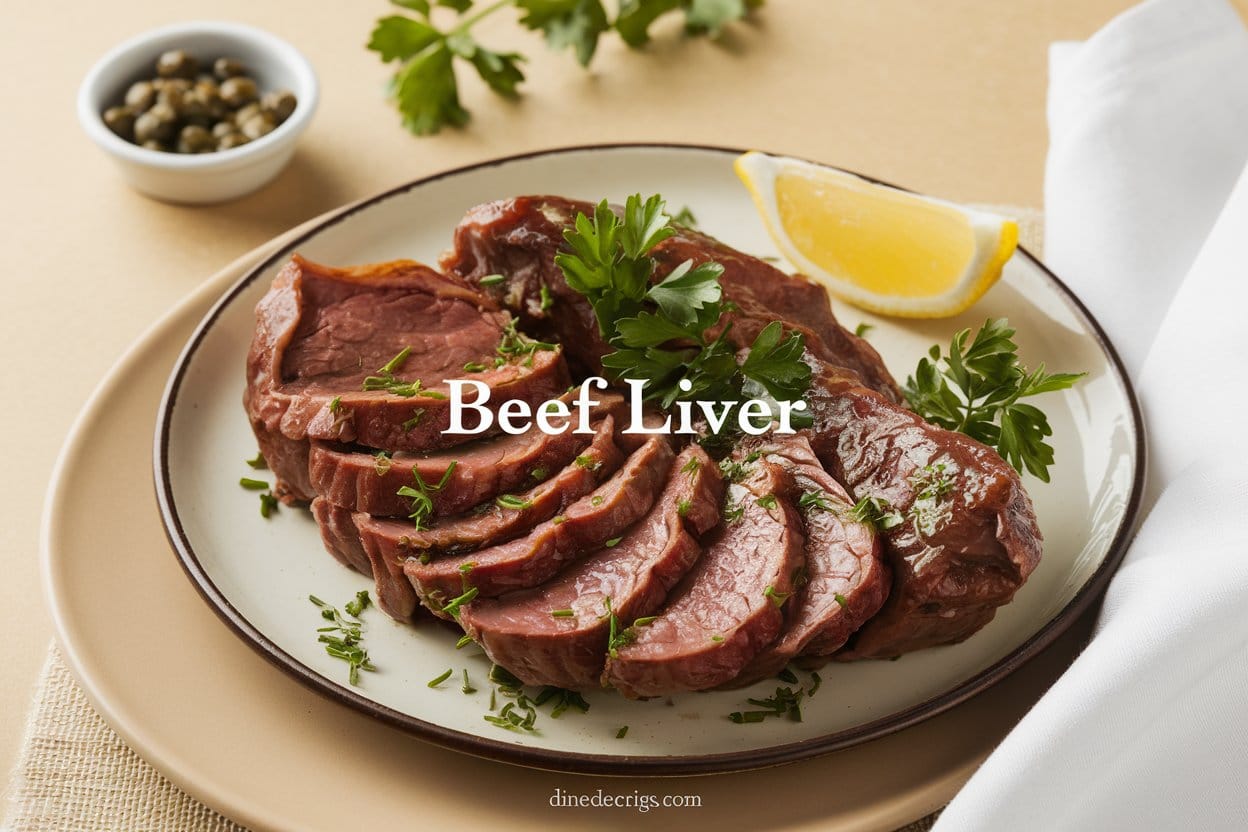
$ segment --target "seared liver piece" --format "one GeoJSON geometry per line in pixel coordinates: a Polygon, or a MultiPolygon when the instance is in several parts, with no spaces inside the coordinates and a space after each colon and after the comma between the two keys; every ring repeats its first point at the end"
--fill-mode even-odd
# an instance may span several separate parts
{"type": "Polygon", "coordinates": [[[741,484],[730,486],[727,501],[728,510],[740,509],[740,518],[718,526],[698,563],[676,587],[653,623],[635,629],[636,639],[607,660],[602,680],[630,698],[665,695],[676,691],[712,689],[736,677],[784,629],[804,562],[801,519],[783,496],[792,490],[791,476],[780,466],[765,458],[749,464],[750,472],[741,484]]]}
{"type": "MultiPolygon", "coordinates": [[[[574,422],[562,433],[550,435],[536,429],[520,435],[502,434],[455,447],[419,453],[397,452],[387,458],[359,448],[318,441],[312,442],[309,470],[312,485],[318,495],[336,505],[380,517],[407,516],[411,510],[409,499],[396,494],[400,487],[413,485],[415,472],[427,484],[437,484],[452,463],[456,465],[442,489],[430,494],[436,515],[452,515],[514,490],[525,490],[550,477],[572,461],[593,438],[592,425],[588,433],[574,433],[574,422]]],[[[589,411],[596,422],[605,414],[619,412],[624,400],[614,396],[604,400],[604,405],[589,411]]]]}
{"type": "Polygon", "coordinates": [[[373,567],[369,557],[363,547],[351,510],[333,504],[321,497],[312,500],[310,508],[319,529],[324,546],[329,553],[343,565],[369,576],[373,576],[373,567]]]}
{"type": "Polygon", "coordinates": [[[818,370],[807,398],[817,421],[810,437],[815,451],[855,500],[877,497],[904,522],[882,533],[893,574],[893,587],[881,611],[853,636],[838,659],[888,658],[922,648],[961,641],[991,620],[997,607],[1009,602],[1040,561],[1042,539],[1030,500],[1017,473],[995,451],[966,436],[936,427],[860,385],[856,377],[825,365],[818,370]]]}
{"type": "Polygon", "coordinates": [[[567,564],[619,535],[648,512],[667,476],[674,455],[666,437],[655,436],[650,439],[628,458],[616,474],[591,494],[570,505],[564,513],[539,525],[527,536],[465,554],[437,559],[424,564],[417,560],[407,560],[404,570],[424,604],[436,613],[446,601],[461,594],[465,585],[475,587],[482,598],[498,596],[508,591],[539,585],[554,576],[567,564]]]}
{"type": "Polygon", "coordinates": [[[494,662],[507,668],[525,683],[574,689],[597,688],[608,650],[610,620],[605,616],[607,599],[621,629],[657,610],[671,589],[696,561],[702,550],[695,536],[719,522],[723,488],[718,468],[696,444],[678,454],[662,493],[649,513],[626,533],[619,545],[598,550],[539,587],[471,603],[460,614],[460,625],[479,643],[494,662]]]}
{"type": "Polygon", "coordinates": [[[278,478],[277,493],[287,501],[306,501],[315,496],[308,474],[308,438],[357,443],[378,449],[419,451],[462,443],[473,437],[443,434],[450,421],[444,380],[469,377],[490,385],[494,407],[507,398],[536,403],[560,394],[569,384],[560,349],[540,350],[493,366],[509,315],[458,278],[443,275],[415,262],[403,261],[344,269],[323,267],[296,256],[281,271],[256,308],[257,326],[247,360],[247,385],[243,400],[262,451],[278,478]],[[363,391],[364,381],[406,349],[411,353],[393,372],[394,379],[421,384],[421,391],[433,391],[434,398],[409,388],[404,396],[387,389],[363,391]],[[472,362],[486,365],[485,371],[470,374],[464,367],[472,362]]]}
{"type": "MultiPolygon", "coordinates": [[[[505,508],[492,501],[484,503],[480,509],[452,517],[435,518],[428,529],[417,530],[409,519],[384,519],[357,512],[352,515],[356,544],[362,547],[376,582],[379,607],[392,616],[401,620],[411,616],[418,603],[412,584],[403,572],[408,559],[430,559],[473,550],[526,533],[536,525],[558,514],[599,485],[619,467],[624,458],[613,440],[614,418],[608,415],[597,427],[593,440],[587,449],[552,478],[514,496],[530,506],[524,509],[505,508]]],[[[348,543],[344,552],[350,558],[353,551],[348,543]]],[[[330,541],[323,528],[323,538],[330,541]]]]}
{"type": "MultiPolygon", "coordinates": [[[[567,285],[553,258],[564,245],[562,230],[572,225],[578,211],[593,215],[593,205],[554,196],[523,196],[479,205],[469,211],[454,232],[454,250],[443,257],[442,268],[475,284],[486,275],[503,274],[505,282],[482,289],[517,313],[523,327],[562,343],[576,369],[588,373],[600,372],[600,358],[610,350],[601,337],[590,304],[567,285]],[[541,289],[545,286],[553,303],[543,305],[541,289]]],[[[661,243],[653,252],[659,264],[655,278],[660,279],[686,259],[698,263],[713,259],[725,267],[721,280],[725,297],[765,322],[780,319],[805,332],[809,349],[829,362],[853,370],[872,388],[900,403],[902,393],[873,346],[838,324],[824,288],[800,276],[788,275],[763,260],[747,255],[693,230],[679,227],[676,235],[661,243]]]]}
{"type": "Polygon", "coordinates": [[[796,656],[827,656],[841,648],[853,632],[878,612],[889,592],[891,573],[882,556],[882,547],[872,527],[848,517],[853,505],[842,487],[822,468],[806,437],[771,435],[746,446],[763,454],[763,458],[784,467],[793,478],[793,490],[787,497],[804,518],[806,563],[803,584],[789,603],[793,605],[786,627],[778,638],[764,649],[730,685],[745,685],[779,673],[796,656]]]}

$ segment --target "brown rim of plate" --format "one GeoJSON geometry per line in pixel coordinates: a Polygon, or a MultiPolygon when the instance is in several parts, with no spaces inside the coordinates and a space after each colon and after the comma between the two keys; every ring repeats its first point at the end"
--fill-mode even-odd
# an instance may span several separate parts
{"type": "MultiPolygon", "coordinates": [[[[531,748],[445,728],[377,703],[307,667],[268,639],[229,602],[205,571],[185,534],[173,498],[167,463],[171,415],[189,362],[217,318],[249,285],[310,238],[369,207],[423,185],[465,173],[529,159],[568,153],[626,150],[670,150],[738,156],[746,151],[732,147],[673,143],[614,143],[554,148],[495,158],[423,177],[352,204],[309,229],[249,270],[210,309],[181,353],[161,400],[154,445],[154,475],[156,496],[167,538],[192,584],[207,603],[238,636],[262,656],[306,686],[338,702],[434,744],[487,759],[553,771],[618,776],[689,776],[755,769],[791,763],[853,746],[900,731],[948,710],[991,687],[1044,650],[1098,599],[1125,554],[1142,499],[1146,455],[1143,420],[1137,397],[1120,358],[1101,326],[1075,294],[1054,274],[1021,245],[1018,250],[1056,286],[1087,325],[1110,362],[1129,403],[1135,437],[1135,471],[1126,510],[1103,561],[1066,606],[1010,654],[942,694],[878,720],[821,737],[749,751],[699,755],[604,755],[531,748]]],[[[863,175],[868,181],[891,184],[863,175]]]]}

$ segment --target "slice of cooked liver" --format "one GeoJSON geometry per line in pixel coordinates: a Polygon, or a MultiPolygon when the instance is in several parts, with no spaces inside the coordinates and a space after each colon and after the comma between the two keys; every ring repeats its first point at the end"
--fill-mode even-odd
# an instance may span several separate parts
{"type": "MultiPolygon", "coordinates": [[[[453,515],[508,492],[528,489],[566,467],[590,442],[594,434],[591,426],[586,433],[576,433],[574,423],[561,433],[551,435],[535,429],[519,435],[502,434],[453,447],[417,453],[399,451],[385,457],[357,447],[318,441],[312,442],[309,466],[311,484],[319,496],[337,505],[380,517],[406,516],[411,512],[410,499],[397,495],[400,487],[413,485],[415,473],[427,484],[437,484],[453,462],[455,466],[443,487],[430,495],[436,515],[453,515]]],[[[624,401],[617,396],[600,397],[602,405],[590,409],[590,418],[597,422],[605,415],[620,412],[624,401]]],[[[564,394],[565,403],[573,396],[564,394]]]]}
{"type": "Polygon", "coordinates": [[[677,456],[663,490],[649,513],[626,533],[618,545],[599,549],[541,586],[471,603],[460,614],[460,623],[495,663],[505,667],[526,683],[577,689],[598,687],[607,652],[610,624],[606,611],[607,599],[620,627],[653,613],[701,554],[701,547],[694,535],[703,533],[719,521],[723,487],[718,469],[701,448],[692,445],[677,456]]]}
{"type": "Polygon", "coordinates": [[[436,612],[445,601],[461,594],[464,586],[476,587],[479,597],[494,597],[509,591],[538,585],[552,577],[565,565],[616,537],[648,512],[667,476],[674,454],[666,437],[655,436],[648,440],[628,458],[614,476],[591,494],[570,505],[564,513],[537,526],[527,536],[469,553],[430,561],[409,560],[403,568],[424,604],[436,612]]]}
{"type": "Polygon", "coordinates": [[[883,501],[902,521],[882,534],[893,577],[889,598],[880,611],[853,635],[838,659],[889,658],[918,649],[962,641],[992,619],[998,606],[1008,603],[1040,561],[1042,540],[1031,502],[1016,472],[993,450],[967,436],[934,426],[861,386],[857,379],[837,368],[818,366],[808,397],[816,422],[810,436],[816,453],[856,501],[869,496],[883,501]],[[920,499],[927,486],[936,484],[943,493],[920,499]]]}
{"type": "MultiPolygon", "coordinates": [[[[523,534],[538,524],[554,516],[592,490],[618,469],[624,458],[614,442],[614,417],[608,416],[597,425],[593,440],[578,457],[549,479],[513,496],[529,505],[526,509],[505,508],[492,500],[483,504],[480,509],[455,516],[434,519],[428,528],[417,530],[410,520],[377,518],[363,513],[353,513],[355,539],[369,561],[376,584],[379,606],[392,617],[406,619],[412,615],[418,603],[412,584],[404,572],[404,565],[411,559],[432,559],[473,550],[523,534]]],[[[347,544],[348,557],[352,550],[347,544]]]]}
{"type": "MultiPolygon", "coordinates": [[[[675,589],[653,623],[636,629],[636,641],[621,647],[607,660],[602,680],[630,698],[664,695],[677,691],[712,689],[734,678],[783,630],[804,561],[801,518],[782,496],[792,489],[790,475],[779,465],[765,458],[747,464],[752,469],[741,484],[729,486],[727,506],[741,511],[739,518],[725,521],[708,542],[702,557],[675,589]]],[[[743,462],[740,451],[733,458],[743,462]]]]}
{"type": "Polygon", "coordinates": [[[372,576],[374,572],[373,566],[361,542],[351,510],[333,504],[321,497],[313,498],[310,508],[313,516],[317,523],[325,549],[340,563],[365,575],[372,576]]]}
{"type": "Polygon", "coordinates": [[[780,636],[760,652],[731,684],[740,686],[777,674],[796,656],[827,656],[841,648],[855,630],[877,613],[889,593],[891,573],[883,558],[881,544],[872,526],[851,519],[852,504],[843,488],[822,467],[805,436],[769,436],[748,446],[763,454],[763,458],[786,468],[793,480],[793,491],[786,497],[803,516],[805,561],[804,582],[792,600],[789,618],[780,636]],[[801,506],[802,495],[809,495],[806,506],[801,506]]]}
{"type": "Polygon", "coordinates": [[[256,308],[256,329],[248,357],[244,403],[262,451],[278,478],[278,493],[289,501],[307,501],[315,495],[307,472],[309,438],[362,444],[377,449],[422,451],[462,443],[474,437],[442,433],[449,424],[446,379],[470,378],[490,386],[491,408],[507,399],[519,399],[534,404],[561,393],[569,384],[560,349],[538,350],[493,366],[509,315],[458,278],[442,275],[416,262],[402,261],[343,269],[325,267],[295,256],[282,270],[256,308]],[[364,382],[404,350],[411,352],[391,376],[405,382],[422,382],[420,391],[363,390],[364,382]],[[465,369],[471,363],[487,367],[474,374],[465,369]]]}

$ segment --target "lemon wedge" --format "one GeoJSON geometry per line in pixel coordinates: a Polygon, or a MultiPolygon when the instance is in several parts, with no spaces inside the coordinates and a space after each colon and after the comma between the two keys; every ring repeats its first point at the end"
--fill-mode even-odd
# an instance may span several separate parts
{"type": "Polygon", "coordinates": [[[878,184],[846,172],[792,158],[749,152],[736,159],[735,170],[750,192],[770,234],[780,251],[802,272],[823,285],[835,296],[856,306],[885,315],[916,318],[950,317],[970,307],[996,282],[1017,246],[1018,230],[1015,220],[878,184]]]}

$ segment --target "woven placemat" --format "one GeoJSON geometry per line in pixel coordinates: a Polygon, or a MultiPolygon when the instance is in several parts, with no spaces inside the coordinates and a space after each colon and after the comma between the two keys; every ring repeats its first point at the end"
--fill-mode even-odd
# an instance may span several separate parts
{"type": "MultiPolygon", "coordinates": [[[[4,819],[0,832],[247,832],[241,827],[187,795],[129,748],[91,706],[54,645],[50,648],[34,691],[31,708],[19,756],[6,791],[4,819]]],[[[1019,219],[1021,242],[1036,254],[1042,247],[1042,216],[1036,211],[1006,206],[984,207],[1019,219]]],[[[905,827],[897,832],[928,832],[939,812],[905,827]]]]}

